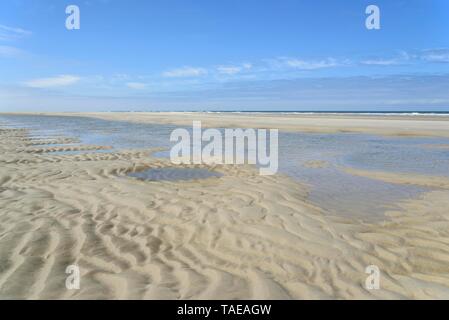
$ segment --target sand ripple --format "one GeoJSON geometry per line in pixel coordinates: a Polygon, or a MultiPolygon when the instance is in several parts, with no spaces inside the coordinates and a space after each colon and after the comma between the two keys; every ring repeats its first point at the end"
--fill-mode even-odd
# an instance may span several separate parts
{"type": "Polygon", "coordinates": [[[401,203],[402,210],[389,213],[390,219],[382,223],[368,223],[324,215],[320,209],[307,203],[307,189],[283,176],[259,176],[258,171],[250,167],[217,166],[210,168],[224,175],[218,178],[178,182],[167,181],[151,182],[127,178],[127,173],[148,168],[161,168],[169,165],[168,160],[151,158],[148,149],[106,153],[89,153],[73,155],[53,155],[49,152],[33,152],[51,148],[30,143],[27,131],[18,129],[0,129],[0,298],[61,299],[182,299],[387,298],[449,298],[449,198],[447,189],[430,193],[417,200],[401,203]],[[366,265],[377,264],[382,271],[381,290],[368,291],[364,287],[366,265]],[[81,271],[81,290],[69,290],[65,288],[66,266],[77,264],[81,271]]]}

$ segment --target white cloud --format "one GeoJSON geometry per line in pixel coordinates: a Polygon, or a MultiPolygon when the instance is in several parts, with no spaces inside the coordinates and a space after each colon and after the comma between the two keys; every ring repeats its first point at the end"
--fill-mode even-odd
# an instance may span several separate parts
{"type": "Polygon", "coordinates": [[[275,64],[291,68],[303,70],[312,70],[340,66],[335,59],[331,58],[320,60],[305,60],[293,58],[282,57],[277,60],[275,64]]]}
{"type": "Polygon", "coordinates": [[[240,73],[242,69],[240,67],[232,66],[218,66],[217,69],[219,73],[224,74],[230,75],[240,73]]]}
{"type": "Polygon", "coordinates": [[[196,77],[201,76],[207,74],[207,70],[202,68],[187,67],[183,67],[181,68],[169,70],[161,74],[165,77],[175,78],[180,77],[196,77]]]}
{"type": "Polygon", "coordinates": [[[0,25],[0,40],[5,41],[9,41],[18,39],[27,36],[31,35],[31,32],[20,28],[10,27],[4,25],[0,25]]]}
{"type": "Polygon", "coordinates": [[[128,74],[120,73],[115,73],[112,77],[112,81],[123,81],[130,80],[130,76],[128,74]]]}
{"type": "Polygon", "coordinates": [[[245,63],[240,66],[221,66],[217,67],[217,71],[221,74],[231,75],[239,73],[243,71],[244,70],[248,70],[252,68],[252,65],[248,63],[245,63]]]}
{"type": "Polygon", "coordinates": [[[367,59],[360,62],[360,63],[365,65],[384,66],[388,66],[405,64],[409,62],[411,62],[409,61],[415,57],[404,51],[400,51],[398,55],[395,57],[385,58],[381,58],[367,59]]]}
{"type": "Polygon", "coordinates": [[[307,61],[295,59],[291,59],[286,61],[287,65],[294,68],[308,70],[309,70],[332,67],[337,66],[337,64],[334,59],[329,59],[317,61],[307,61]]]}
{"type": "Polygon", "coordinates": [[[145,89],[148,86],[144,83],[136,82],[130,82],[126,83],[126,85],[128,88],[139,90],[145,89]]]}
{"type": "Polygon", "coordinates": [[[30,80],[24,83],[27,86],[33,88],[46,88],[59,87],[72,85],[76,83],[80,80],[80,77],[75,76],[71,75],[60,75],[58,76],[46,78],[42,78],[30,80]]]}
{"type": "Polygon", "coordinates": [[[361,61],[361,63],[367,65],[386,66],[395,65],[399,64],[399,61],[395,59],[370,59],[372,60],[367,60],[361,61]]]}
{"type": "Polygon", "coordinates": [[[433,49],[431,50],[427,50],[423,52],[422,57],[425,61],[432,62],[436,62],[449,63],[449,49],[433,49]]]}
{"type": "Polygon", "coordinates": [[[21,50],[17,48],[9,46],[0,46],[0,57],[7,57],[7,58],[20,56],[21,55],[25,53],[21,50]]]}

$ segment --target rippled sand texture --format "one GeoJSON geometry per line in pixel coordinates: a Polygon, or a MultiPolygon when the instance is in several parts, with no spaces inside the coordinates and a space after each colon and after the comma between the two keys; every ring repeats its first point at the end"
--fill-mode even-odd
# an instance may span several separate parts
{"type": "Polygon", "coordinates": [[[39,147],[39,141],[29,138],[26,130],[4,129],[0,133],[0,299],[22,298],[39,299],[101,299],[181,299],[352,298],[449,298],[449,195],[446,189],[429,193],[420,199],[400,204],[404,211],[390,212],[391,219],[381,223],[370,224],[348,219],[330,217],[306,202],[307,190],[284,176],[261,177],[254,168],[226,166],[211,168],[223,174],[220,178],[178,182],[149,182],[127,177],[131,171],[168,166],[167,160],[148,158],[149,150],[134,150],[111,153],[69,155],[51,154],[51,146],[39,147]],[[364,289],[366,266],[377,264],[381,271],[380,291],[364,289]],[[77,264],[81,270],[81,286],[79,290],[66,290],[66,266],[77,264]]]}

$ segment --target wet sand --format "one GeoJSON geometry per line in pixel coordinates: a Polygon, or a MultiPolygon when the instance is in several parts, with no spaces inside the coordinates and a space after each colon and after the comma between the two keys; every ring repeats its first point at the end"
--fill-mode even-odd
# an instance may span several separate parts
{"type": "MultiPolygon", "coordinates": [[[[167,159],[149,157],[151,150],[131,150],[118,152],[69,155],[52,154],[60,147],[39,146],[43,141],[31,138],[27,129],[0,129],[0,299],[254,299],[336,299],[449,298],[449,189],[446,183],[437,183],[438,189],[421,196],[398,204],[399,209],[387,211],[385,221],[369,223],[355,219],[330,216],[307,201],[307,188],[284,175],[260,176],[255,168],[247,166],[223,166],[207,167],[223,176],[189,181],[142,181],[126,176],[131,172],[172,166],[167,159]],[[365,290],[365,268],[373,263],[381,269],[380,290],[365,290]],[[77,264],[82,272],[80,290],[66,290],[66,266],[77,264]]],[[[156,121],[153,116],[141,118],[135,114],[105,114],[117,120],[156,121]]],[[[404,184],[404,177],[377,173],[382,178],[404,184]]],[[[419,176],[419,184],[436,185],[433,177],[419,176]]],[[[414,123],[406,127],[419,128],[430,134],[428,125],[414,123]]],[[[254,124],[248,117],[233,125],[254,124]]],[[[402,127],[394,129],[396,133],[405,134],[402,127]]],[[[437,134],[447,134],[443,127],[437,134]]],[[[63,143],[67,138],[52,141],[63,143]]],[[[232,119],[224,119],[223,126],[232,119]]],[[[260,121],[257,127],[268,123],[260,121]]],[[[361,171],[353,174],[367,174],[361,171]]]]}

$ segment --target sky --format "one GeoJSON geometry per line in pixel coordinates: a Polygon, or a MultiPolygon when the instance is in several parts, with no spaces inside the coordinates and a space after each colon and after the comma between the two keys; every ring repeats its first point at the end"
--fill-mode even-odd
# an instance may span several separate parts
{"type": "Polygon", "coordinates": [[[203,110],[219,111],[244,110],[250,111],[327,110],[405,110],[442,111],[449,110],[449,1],[445,0],[218,0],[11,0],[0,2],[0,111],[158,111],[203,110]],[[80,30],[66,29],[68,5],[78,5],[80,12],[80,30]],[[369,15],[365,11],[368,5],[376,5],[380,11],[380,29],[367,29],[365,22],[369,15]]]}

